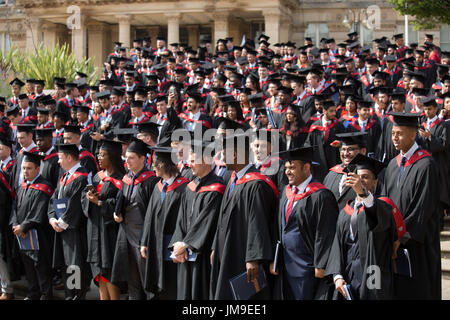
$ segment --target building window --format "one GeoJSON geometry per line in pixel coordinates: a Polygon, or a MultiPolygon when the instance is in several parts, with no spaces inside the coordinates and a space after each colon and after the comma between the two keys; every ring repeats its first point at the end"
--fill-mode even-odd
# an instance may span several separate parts
{"type": "Polygon", "coordinates": [[[2,52],[7,53],[10,51],[11,45],[11,41],[10,37],[8,33],[0,33],[0,49],[2,52]]]}
{"type": "Polygon", "coordinates": [[[442,25],[440,28],[440,47],[442,51],[450,51],[450,26],[448,25],[442,25]]]}
{"type": "Polygon", "coordinates": [[[320,39],[329,37],[329,32],[327,24],[321,23],[317,23],[319,24],[309,24],[305,33],[305,37],[309,37],[311,38],[313,43],[317,46],[319,46],[320,39]]]}

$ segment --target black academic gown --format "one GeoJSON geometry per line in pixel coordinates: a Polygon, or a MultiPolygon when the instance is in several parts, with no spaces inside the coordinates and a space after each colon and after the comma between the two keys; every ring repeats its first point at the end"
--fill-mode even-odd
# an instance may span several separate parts
{"type": "Polygon", "coordinates": [[[399,151],[395,149],[395,147],[392,141],[392,135],[393,121],[392,116],[388,116],[383,119],[382,131],[378,143],[375,153],[375,158],[383,162],[389,162],[399,154],[399,151]]]}
{"type": "Polygon", "coordinates": [[[331,291],[330,285],[323,280],[315,278],[315,268],[325,269],[328,259],[330,249],[333,241],[338,213],[337,203],[332,193],[317,181],[312,180],[305,189],[305,193],[296,195],[297,201],[286,224],[286,206],[291,195],[291,187],[287,185],[280,199],[276,227],[277,237],[281,242],[281,252],[278,260],[280,275],[276,278],[275,291],[275,298],[301,300],[328,299],[331,291]]]}
{"type": "Polygon", "coordinates": [[[400,169],[400,155],[391,160],[386,170],[382,194],[393,200],[400,210],[405,221],[407,233],[403,237],[401,247],[408,249],[410,256],[413,275],[412,279],[400,276],[395,276],[395,297],[401,299],[441,299],[441,271],[440,232],[440,220],[439,185],[437,166],[431,156],[424,149],[418,149],[406,164],[400,181],[397,186],[400,169]]]}
{"type": "Polygon", "coordinates": [[[99,198],[102,202],[102,206],[100,207],[90,202],[86,196],[88,190],[83,190],[82,200],[83,212],[87,219],[87,238],[88,242],[87,261],[90,263],[93,276],[96,284],[101,280],[96,277],[101,276],[110,282],[111,277],[111,273],[119,226],[114,220],[113,215],[115,209],[117,193],[122,189],[122,182],[123,174],[117,173],[107,177],[104,171],[99,171],[93,179],[92,183],[99,194],[99,198]]]}
{"type": "Polygon", "coordinates": [[[187,184],[190,181],[178,175],[173,183],[168,187],[163,201],[161,203],[161,193],[163,186],[163,182],[159,181],[154,189],[149,202],[145,216],[141,245],[147,247],[147,255],[145,273],[145,289],[155,294],[155,299],[174,300],[177,296],[177,265],[167,256],[170,256],[168,247],[175,230],[178,215],[187,184]]]}
{"type": "Polygon", "coordinates": [[[173,250],[173,244],[177,242],[185,242],[193,252],[197,253],[196,261],[187,261],[178,265],[177,300],[209,300],[210,275],[211,267],[210,261],[211,247],[216,229],[220,206],[226,186],[223,182],[223,179],[215,175],[213,171],[202,179],[196,179],[188,184],[181,202],[180,209],[176,226],[169,248],[173,250]]]}
{"type": "MultiPolygon", "coordinates": [[[[182,127],[181,121],[178,117],[176,111],[171,107],[167,109],[166,113],[167,117],[167,121],[166,119],[160,128],[159,137],[160,141],[161,140],[165,137],[170,137],[170,136],[174,130],[182,127]]],[[[156,114],[149,120],[154,123],[158,123],[159,118],[160,120],[160,115],[156,114]]]]}
{"type": "MultiPolygon", "coordinates": [[[[31,260],[34,267],[30,267],[30,263],[24,263],[24,267],[32,270],[26,270],[26,274],[38,272],[40,277],[42,288],[45,292],[41,293],[50,297],[52,293],[51,284],[51,262],[52,254],[51,245],[48,240],[48,222],[47,213],[49,201],[54,191],[51,185],[40,175],[33,183],[26,187],[26,182],[23,182],[21,187],[19,188],[13,212],[11,218],[11,226],[20,225],[22,232],[26,234],[33,229],[37,231],[39,250],[29,250],[20,252],[31,260]]],[[[30,295],[34,295],[38,299],[40,296],[40,292],[34,292],[29,292],[30,295]]],[[[33,290],[40,283],[33,283],[33,290]]]]}
{"type": "Polygon", "coordinates": [[[255,167],[260,170],[261,173],[271,179],[276,186],[280,194],[284,188],[288,183],[287,178],[285,174],[285,169],[284,162],[278,157],[271,156],[259,165],[255,167]]]}
{"type": "Polygon", "coordinates": [[[221,204],[217,230],[213,244],[214,255],[211,274],[211,285],[210,298],[215,300],[234,299],[229,283],[230,279],[246,271],[246,262],[253,261],[260,261],[260,269],[265,262],[270,262],[273,258],[272,242],[270,232],[271,224],[274,220],[278,191],[271,180],[258,172],[253,165],[242,178],[238,180],[231,194],[228,193],[234,177],[233,175],[228,184],[221,204]]]}
{"type": "MultiPolygon", "coordinates": [[[[18,188],[22,186],[19,185],[19,180],[21,169],[23,158],[23,153],[22,148],[19,152],[18,150],[16,157],[15,162],[13,166],[12,173],[10,177],[10,184],[16,192],[18,188]]],[[[29,150],[29,152],[37,154],[39,151],[37,146],[36,146],[29,150]]]]}
{"type": "Polygon", "coordinates": [[[341,194],[339,191],[339,185],[343,175],[345,174],[343,170],[344,168],[342,164],[339,164],[330,169],[329,173],[326,176],[323,182],[324,186],[330,190],[334,195],[338,203],[339,210],[342,210],[348,201],[357,197],[354,191],[351,187],[345,186],[344,187],[341,194]]]}
{"type": "Polygon", "coordinates": [[[307,140],[306,138],[305,146],[310,146],[315,147],[315,150],[313,160],[321,165],[313,168],[313,175],[320,181],[322,181],[328,172],[328,170],[340,162],[339,153],[338,148],[330,146],[330,144],[337,139],[336,134],[346,131],[341,122],[334,118],[332,125],[331,123],[330,128],[326,128],[322,126],[322,120],[320,119],[312,124],[307,140]]]}
{"type": "MultiPolygon", "coordinates": [[[[431,126],[429,129],[431,133],[430,139],[425,138],[418,135],[417,138],[419,145],[430,153],[438,166],[439,173],[440,199],[443,206],[447,208],[450,207],[450,187],[448,178],[449,172],[447,154],[449,150],[449,135],[450,131],[447,126],[445,120],[437,119],[431,126]]],[[[425,127],[425,123],[421,124],[425,127]]]]}
{"type": "MultiPolygon", "coordinates": [[[[55,232],[53,252],[53,268],[60,268],[66,266],[79,266],[82,275],[81,286],[81,291],[84,291],[90,274],[86,267],[87,240],[86,235],[86,219],[83,214],[81,200],[82,193],[87,184],[87,178],[88,174],[85,168],[81,166],[75,172],[66,182],[65,186],[62,185],[64,178],[64,174],[60,180],[48,206],[48,219],[56,218],[58,221],[53,204],[53,200],[67,198],[68,202],[66,211],[61,215],[61,219],[69,225],[67,229],[61,232],[55,232]],[[62,188],[61,195],[60,195],[60,188],[62,188]]],[[[70,294],[66,291],[66,295],[72,296],[74,294],[78,294],[76,291],[70,294]]]]}
{"type": "Polygon", "coordinates": [[[17,280],[16,279],[20,278],[20,273],[17,267],[16,263],[20,261],[18,258],[16,240],[10,225],[10,220],[12,212],[13,200],[16,195],[13,191],[9,181],[10,177],[4,172],[0,170],[0,242],[0,252],[3,256],[7,264],[11,279],[17,280]]]}
{"type": "Polygon", "coordinates": [[[130,268],[129,261],[129,245],[139,251],[145,214],[150,197],[156,184],[159,179],[155,176],[154,172],[144,167],[133,180],[131,172],[122,178],[122,190],[116,198],[123,197],[123,203],[119,211],[124,220],[119,224],[119,228],[113,262],[111,282],[118,285],[124,285],[129,279],[130,268]]]}
{"type": "Polygon", "coordinates": [[[82,148],[80,151],[79,155],[80,163],[86,170],[93,175],[94,177],[98,170],[99,172],[99,167],[97,161],[97,160],[94,155],[87,150],[82,148]]]}
{"type": "Polygon", "coordinates": [[[49,182],[53,189],[55,189],[57,185],[59,179],[63,172],[58,163],[58,153],[52,147],[52,149],[49,154],[45,156],[41,163],[41,174],[44,179],[45,180],[49,182]]]}
{"type": "MultiPolygon", "coordinates": [[[[405,233],[404,223],[398,208],[381,199],[374,199],[374,205],[369,208],[362,206],[358,212],[354,212],[354,200],[350,200],[340,212],[337,222],[336,231],[327,266],[325,275],[331,278],[338,274],[342,275],[346,283],[350,285],[354,300],[379,300],[394,299],[393,264],[392,256],[394,242],[405,233]],[[356,237],[352,238],[350,230],[351,216],[357,213],[356,227],[357,225],[356,237]],[[379,284],[367,277],[379,277],[379,284]],[[376,265],[381,273],[377,274],[372,269],[376,265]],[[374,285],[369,287],[366,283],[374,285]]],[[[335,291],[334,299],[343,299],[342,295],[335,291]]]]}
{"type": "Polygon", "coordinates": [[[81,135],[80,138],[80,145],[81,145],[83,149],[87,150],[92,153],[95,153],[95,150],[92,150],[93,142],[93,140],[90,135],[94,130],[94,122],[91,120],[89,120],[85,127],[80,130],[81,135]]]}

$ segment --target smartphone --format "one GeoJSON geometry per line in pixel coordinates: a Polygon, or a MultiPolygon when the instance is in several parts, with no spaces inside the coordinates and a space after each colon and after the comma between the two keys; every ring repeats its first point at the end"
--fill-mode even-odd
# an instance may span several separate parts
{"type": "Polygon", "coordinates": [[[96,192],[95,187],[91,184],[89,184],[85,187],[87,187],[88,191],[95,192],[96,192]]]}
{"type": "Polygon", "coordinates": [[[347,173],[355,173],[356,171],[357,166],[353,164],[350,164],[346,166],[343,171],[347,173]]]}

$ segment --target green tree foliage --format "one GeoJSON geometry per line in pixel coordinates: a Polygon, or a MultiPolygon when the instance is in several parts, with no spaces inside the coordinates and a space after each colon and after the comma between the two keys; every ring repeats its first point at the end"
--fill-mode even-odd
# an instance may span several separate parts
{"type": "Polygon", "coordinates": [[[396,11],[403,15],[410,15],[416,18],[412,23],[414,24],[415,30],[424,29],[430,29],[441,24],[450,24],[450,0],[388,0],[396,11]]]}

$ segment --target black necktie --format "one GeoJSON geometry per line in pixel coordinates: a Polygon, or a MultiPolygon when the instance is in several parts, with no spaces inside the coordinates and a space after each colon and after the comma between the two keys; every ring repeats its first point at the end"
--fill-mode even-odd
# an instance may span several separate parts
{"type": "Polygon", "coordinates": [[[353,213],[351,217],[350,224],[351,222],[351,228],[353,236],[353,239],[356,241],[358,234],[358,229],[357,218],[359,210],[362,206],[362,204],[359,204],[356,208],[356,209],[353,213]]]}
{"type": "Polygon", "coordinates": [[[404,171],[404,166],[407,160],[406,157],[402,156],[400,165],[399,178],[398,176],[397,187],[400,184],[401,178],[404,171]]]}

